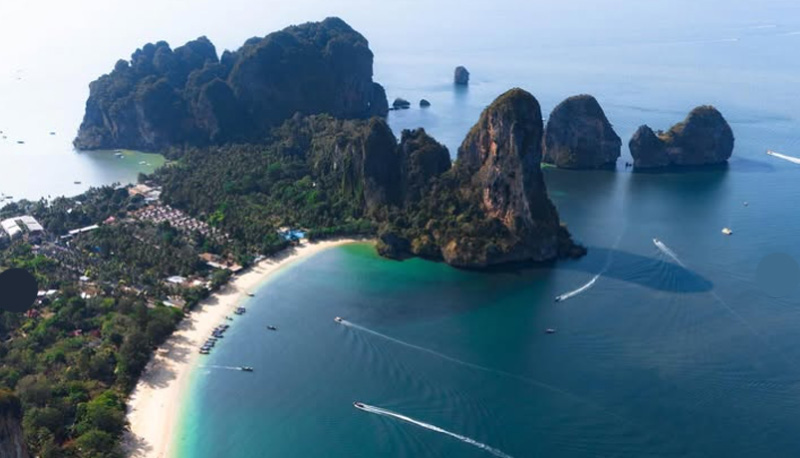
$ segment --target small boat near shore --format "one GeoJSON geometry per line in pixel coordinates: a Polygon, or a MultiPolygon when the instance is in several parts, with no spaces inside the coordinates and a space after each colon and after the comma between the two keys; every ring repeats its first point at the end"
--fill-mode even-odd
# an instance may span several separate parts
{"type": "Polygon", "coordinates": [[[724,227],[721,232],[725,235],[732,235],[733,233],[733,232],[730,228],[724,227]]]}

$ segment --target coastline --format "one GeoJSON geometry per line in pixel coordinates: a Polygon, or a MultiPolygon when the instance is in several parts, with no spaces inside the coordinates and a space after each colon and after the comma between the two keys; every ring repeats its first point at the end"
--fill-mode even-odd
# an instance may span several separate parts
{"type": "Polygon", "coordinates": [[[172,450],[171,444],[174,437],[174,428],[179,419],[180,409],[192,372],[200,358],[197,349],[211,333],[214,327],[223,322],[225,316],[231,314],[236,306],[248,297],[247,293],[257,288],[273,274],[289,264],[314,255],[331,248],[364,240],[348,238],[323,241],[312,243],[305,242],[298,246],[286,249],[274,256],[263,260],[250,268],[244,273],[232,278],[228,284],[205,300],[180,323],[176,330],[164,344],[160,346],[140,377],[127,402],[127,419],[130,426],[123,439],[123,446],[126,456],[134,458],[166,458],[172,450]]]}

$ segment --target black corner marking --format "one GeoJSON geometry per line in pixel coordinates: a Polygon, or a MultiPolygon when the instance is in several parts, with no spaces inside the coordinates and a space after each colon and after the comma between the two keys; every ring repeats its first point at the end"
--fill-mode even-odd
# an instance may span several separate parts
{"type": "Polygon", "coordinates": [[[33,275],[24,269],[12,268],[0,273],[0,310],[17,313],[21,313],[25,312],[32,307],[37,297],[38,287],[36,279],[33,275]]]}

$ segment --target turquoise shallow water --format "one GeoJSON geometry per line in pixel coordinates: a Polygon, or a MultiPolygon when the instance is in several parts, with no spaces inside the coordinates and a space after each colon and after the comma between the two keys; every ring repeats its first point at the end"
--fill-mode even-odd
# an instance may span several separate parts
{"type": "Polygon", "coordinates": [[[407,15],[397,14],[397,28],[380,28],[364,23],[376,54],[376,78],[385,84],[390,98],[429,99],[433,107],[391,113],[393,130],[422,126],[448,146],[452,154],[485,105],[508,88],[521,85],[539,97],[545,116],[563,97],[584,92],[595,94],[625,144],[640,123],[663,129],[682,119],[693,106],[712,102],[726,115],[737,137],[734,157],[726,168],[657,174],[634,174],[627,170],[583,172],[545,169],[548,192],[575,237],[590,248],[587,258],[489,273],[467,272],[420,260],[397,262],[379,259],[368,244],[333,249],[283,271],[258,292],[245,319],[240,320],[207,362],[222,366],[252,365],[257,371],[249,374],[218,368],[197,369],[176,443],[182,457],[255,456],[300,457],[483,457],[493,452],[443,433],[352,407],[356,399],[464,436],[515,457],[794,457],[800,453],[800,349],[800,291],[779,295],[755,281],[759,260],[771,253],[785,253],[800,261],[797,165],[766,156],[767,148],[800,157],[796,53],[800,40],[797,4],[776,1],[749,8],[744,2],[675,2],[663,5],[604,1],[605,9],[535,14],[536,7],[466,8],[473,19],[446,21],[440,8],[417,14],[429,28],[410,28],[407,15]],[[456,91],[449,82],[453,66],[464,63],[474,75],[469,89],[456,91]],[[556,304],[554,298],[592,283],[579,294],[556,304]],[[365,329],[333,323],[338,315],[365,329]],[[652,239],[659,238],[676,258],[655,246],[652,239]],[[522,17],[536,18],[536,26],[522,27],[522,17]],[[434,29],[442,33],[440,42],[425,34],[434,29]],[[405,41],[387,40],[401,29],[405,41]],[[492,32],[476,26],[476,13],[492,32]],[[732,227],[734,236],[722,236],[722,227],[732,227]],[[277,324],[279,332],[267,332],[266,324],[277,324]],[[685,8],[687,14],[672,15],[673,8],[685,8]]]}
{"type": "MultiPolygon", "coordinates": [[[[773,299],[752,282],[754,266],[741,254],[751,218],[734,219],[740,229],[734,238],[724,238],[715,226],[705,231],[690,225],[682,231],[647,224],[609,227],[596,203],[592,212],[580,205],[574,211],[591,249],[588,258],[551,267],[527,268],[487,274],[454,270],[444,265],[417,260],[398,262],[379,259],[370,245],[360,244],[330,250],[285,270],[258,291],[247,312],[194,377],[191,395],[177,440],[181,456],[350,456],[488,456],[487,451],[442,434],[352,408],[356,399],[452,431],[498,449],[511,456],[793,456],[798,449],[798,352],[794,346],[799,320],[797,295],[773,299]],[[653,246],[650,235],[657,233],[690,269],[684,270],[653,246]],[[553,303],[554,296],[577,288],[605,269],[605,273],[588,290],[564,302],[553,303]],[[214,366],[254,365],[255,373],[244,373],[214,366]],[[334,316],[341,316],[367,330],[335,323],[334,316]],[[266,331],[266,324],[277,324],[279,332],[266,331]],[[559,330],[551,336],[542,331],[550,326],[559,330]]],[[[685,198],[674,206],[686,212],[725,189],[725,179],[698,186],[698,176],[656,177],[666,187],[679,185],[685,198]]],[[[608,193],[631,193],[629,186],[619,186],[610,174],[592,174],[608,193]]],[[[558,173],[550,177],[554,188],[567,187],[579,177],[558,173]]],[[[647,208],[647,188],[641,187],[642,203],[628,202],[627,208],[647,208]]],[[[653,221],[670,217],[669,204],[651,216],[653,221]]],[[[759,203],[748,206],[756,214],[759,203]]]]}

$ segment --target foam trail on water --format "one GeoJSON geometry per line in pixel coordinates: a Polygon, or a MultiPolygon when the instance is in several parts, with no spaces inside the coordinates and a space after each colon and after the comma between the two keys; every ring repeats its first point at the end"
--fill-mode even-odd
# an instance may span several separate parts
{"type": "Polygon", "coordinates": [[[570,393],[547,384],[511,373],[500,370],[487,367],[464,361],[441,353],[394,338],[343,319],[340,323],[346,326],[381,338],[406,347],[432,355],[459,365],[482,371],[510,377],[543,388],[573,397],[577,397],[570,393]]]}
{"type": "Polygon", "coordinates": [[[560,302],[571,298],[578,295],[591,288],[599,278],[601,274],[597,274],[587,283],[579,288],[564,294],[560,295],[556,297],[556,301],[560,302]]]}
{"type": "Polygon", "coordinates": [[[782,159],[796,164],[800,164],[800,158],[795,157],[786,155],[769,150],[767,153],[768,155],[782,159]]]}
{"type": "Polygon", "coordinates": [[[207,368],[219,369],[234,370],[240,370],[240,368],[235,366],[231,366],[213,365],[204,365],[198,367],[207,368]]]}
{"type": "Polygon", "coordinates": [[[610,267],[613,250],[617,249],[620,242],[625,231],[623,230],[617,238],[612,248],[609,252],[604,266],[600,273],[596,274],[591,280],[581,287],[569,292],[563,294],[556,297],[556,301],[559,302],[569,299],[582,293],[591,288],[596,282],[608,269],[610,267]]]}
{"type": "Polygon", "coordinates": [[[385,409],[365,404],[358,409],[371,413],[396,419],[439,433],[444,434],[486,451],[499,458],[514,458],[500,450],[487,445],[465,436],[452,432],[431,424],[416,420],[410,417],[385,409]]]}
{"type": "Polygon", "coordinates": [[[668,256],[672,259],[678,264],[682,267],[687,267],[683,263],[674,252],[661,241],[658,239],[653,239],[654,245],[662,252],[668,256]]]}
{"type": "Polygon", "coordinates": [[[408,348],[423,352],[451,362],[466,367],[510,378],[521,382],[557,393],[590,406],[604,413],[613,417],[621,422],[630,424],[630,422],[622,417],[589,400],[570,392],[548,384],[512,373],[468,362],[419,346],[400,340],[378,332],[349,321],[342,319],[339,323],[347,327],[361,331],[408,348]]]}

